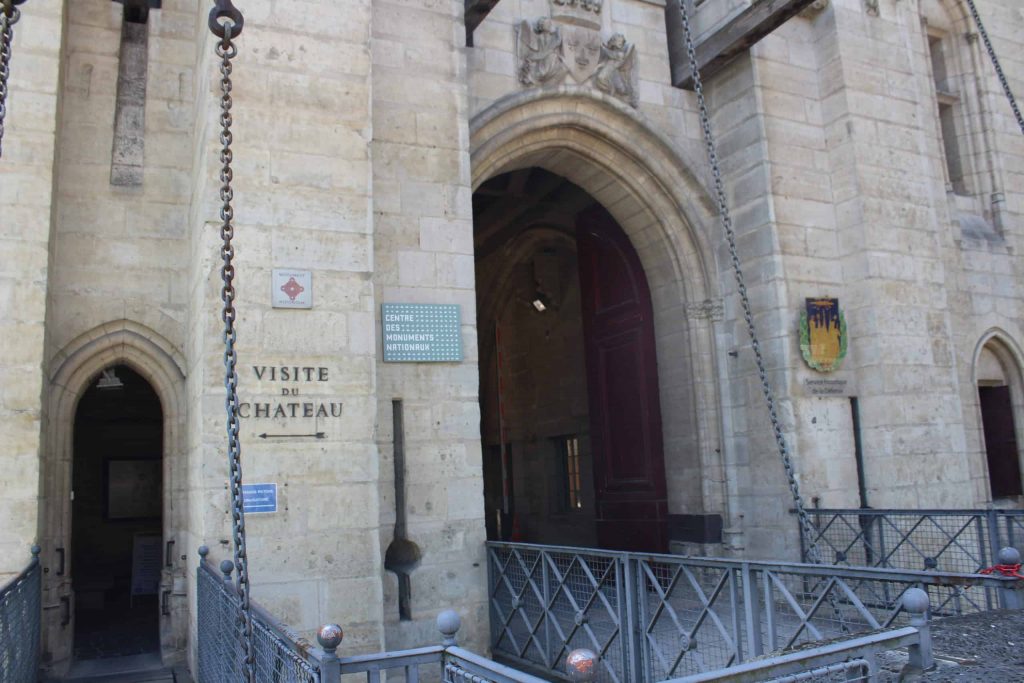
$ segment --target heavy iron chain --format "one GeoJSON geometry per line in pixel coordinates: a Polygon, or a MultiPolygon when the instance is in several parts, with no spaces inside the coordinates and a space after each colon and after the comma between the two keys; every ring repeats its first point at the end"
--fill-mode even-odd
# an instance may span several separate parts
{"type": "Polygon", "coordinates": [[[218,0],[210,15],[210,29],[221,38],[216,47],[216,54],[220,58],[221,88],[220,140],[221,144],[220,197],[222,278],[223,284],[221,289],[226,397],[225,402],[229,470],[230,476],[229,483],[235,568],[240,607],[238,619],[242,634],[246,680],[250,683],[255,683],[252,618],[250,600],[250,588],[242,491],[242,476],[240,430],[238,407],[237,340],[234,277],[234,229],[232,151],[232,60],[239,53],[232,39],[240,33],[242,25],[241,16],[228,0],[218,0]],[[228,21],[220,22],[226,16],[228,21]]]}
{"type": "Polygon", "coordinates": [[[815,540],[814,530],[803,503],[788,447],[777,413],[773,389],[768,379],[766,366],[761,349],[736,243],[736,237],[724,187],[716,145],[711,127],[709,111],[706,104],[698,62],[685,0],[680,0],[680,5],[682,21],[706,149],[712,171],[718,210],[727,240],[736,282],[761,384],[762,392],[766,401],[774,436],[786,474],[801,528],[809,542],[808,556],[813,563],[821,563],[821,556],[815,540]]]}
{"type": "MultiPolygon", "coordinates": [[[[708,159],[712,170],[716,201],[729,249],[732,266],[751,344],[778,451],[785,471],[803,536],[806,540],[807,559],[813,564],[823,564],[822,557],[817,544],[816,533],[803,503],[787,443],[777,413],[773,389],[769,381],[737,248],[735,232],[725,192],[716,145],[711,126],[710,117],[703,90],[702,81],[685,0],[679,0],[682,23],[708,159]]],[[[823,590],[828,591],[828,601],[842,632],[846,634],[849,630],[831,585],[826,585],[823,590]]]]}
{"type": "Polygon", "coordinates": [[[14,6],[13,0],[3,0],[0,10],[0,157],[2,157],[2,147],[8,90],[8,83],[13,36],[13,26],[20,20],[20,10],[14,6]]]}
{"type": "Polygon", "coordinates": [[[1021,130],[1024,134],[1024,119],[999,60],[973,0],[965,0],[980,34],[989,57],[992,62],[998,78],[1021,130]]]}

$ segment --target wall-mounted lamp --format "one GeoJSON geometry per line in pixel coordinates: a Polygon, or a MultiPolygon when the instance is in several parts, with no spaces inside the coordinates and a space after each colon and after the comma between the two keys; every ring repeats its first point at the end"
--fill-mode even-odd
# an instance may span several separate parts
{"type": "Polygon", "coordinates": [[[113,368],[103,370],[96,387],[101,390],[122,389],[123,385],[122,381],[117,377],[113,368]]]}

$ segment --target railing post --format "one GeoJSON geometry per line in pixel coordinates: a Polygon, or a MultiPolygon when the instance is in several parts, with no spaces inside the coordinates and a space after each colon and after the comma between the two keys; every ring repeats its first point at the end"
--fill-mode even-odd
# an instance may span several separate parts
{"type": "Polygon", "coordinates": [[[764,654],[761,625],[761,604],[757,582],[755,575],[748,562],[743,562],[741,568],[743,603],[747,634],[751,658],[757,657],[764,654]]]}
{"type": "MultiPolygon", "coordinates": [[[[998,511],[994,509],[990,509],[986,510],[987,527],[990,552],[988,556],[992,558],[997,558],[1002,546],[998,526],[998,511]]],[[[984,565],[984,558],[984,554],[982,558],[984,565]]]]}
{"type": "Polygon", "coordinates": [[[597,665],[598,657],[593,651],[583,648],[579,648],[569,653],[566,658],[566,672],[571,683],[589,683],[595,680],[597,672],[597,665]]]}
{"type": "MultiPolygon", "coordinates": [[[[619,558],[623,588],[622,594],[625,596],[624,611],[620,616],[620,627],[625,629],[623,633],[626,640],[626,648],[628,667],[623,674],[627,679],[642,680],[643,670],[643,659],[641,651],[643,640],[641,634],[641,612],[640,601],[647,599],[642,590],[637,565],[637,561],[628,554],[624,554],[619,558]]],[[[624,603],[620,600],[620,610],[624,603]]]]}
{"type": "Polygon", "coordinates": [[[447,648],[457,646],[456,635],[461,626],[461,618],[455,610],[447,609],[438,614],[436,621],[437,628],[442,633],[442,645],[447,648]]]}
{"type": "Polygon", "coordinates": [[[909,661],[901,677],[901,681],[907,673],[928,671],[935,666],[933,653],[928,612],[929,608],[929,598],[927,593],[919,588],[908,588],[902,596],[903,609],[910,615],[910,625],[916,628],[919,634],[919,642],[908,647],[909,661]]]}
{"type": "Polygon", "coordinates": [[[320,628],[317,634],[317,639],[324,652],[324,656],[321,660],[321,683],[337,683],[340,679],[340,664],[337,654],[337,649],[340,645],[344,635],[341,626],[336,624],[326,624],[320,628]]]}
{"type": "MultiPolygon", "coordinates": [[[[1001,607],[1005,609],[1024,609],[1024,596],[1022,596],[1022,591],[1016,590],[1009,585],[1005,585],[999,589],[1001,607]]],[[[998,552],[997,563],[1000,565],[1020,566],[1021,562],[1021,553],[1013,547],[1005,547],[998,552]]],[[[1018,582],[1014,581],[1012,585],[1016,586],[1018,582]]]]}

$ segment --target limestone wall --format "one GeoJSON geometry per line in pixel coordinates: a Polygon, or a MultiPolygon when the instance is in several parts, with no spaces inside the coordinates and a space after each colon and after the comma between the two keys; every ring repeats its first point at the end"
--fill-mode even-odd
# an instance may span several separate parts
{"type": "Polygon", "coordinates": [[[0,265],[0,309],[0,348],[4,348],[4,361],[0,367],[0,413],[6,436],[0,456],[0,467],[6,473],[0,486],[0,518],[5,520],[0,531],[0,582],[25,568],[30,557],[29,549],[37,540],[40,427],[42,419],[40,401],[43,385],[40,368],[44,361],[47,280],[50,273],[49,260],[51,217],[55,210],[54,161],[58,153],[55,139],[58,125],[60,49],[64,33],[63,4],[55,0],[45,0],[23,8],[23,19],[16,25],[9,88],[19,96],[10,98],[4,123],[3,156],[0,162],[0,265]]]}

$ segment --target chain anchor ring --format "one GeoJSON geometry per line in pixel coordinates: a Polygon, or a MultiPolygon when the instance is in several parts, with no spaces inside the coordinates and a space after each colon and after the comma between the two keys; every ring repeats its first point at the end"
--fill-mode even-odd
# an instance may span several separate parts
{"type": "Polygon", "coordinates": [[[244,16],[234,5],[231,0],[215,0],[215,4],[209,13],[208,24],[210,30],[214,35],[229,43],[231,38],[238,38],[241,34],[244,27],[244,16]]]}

